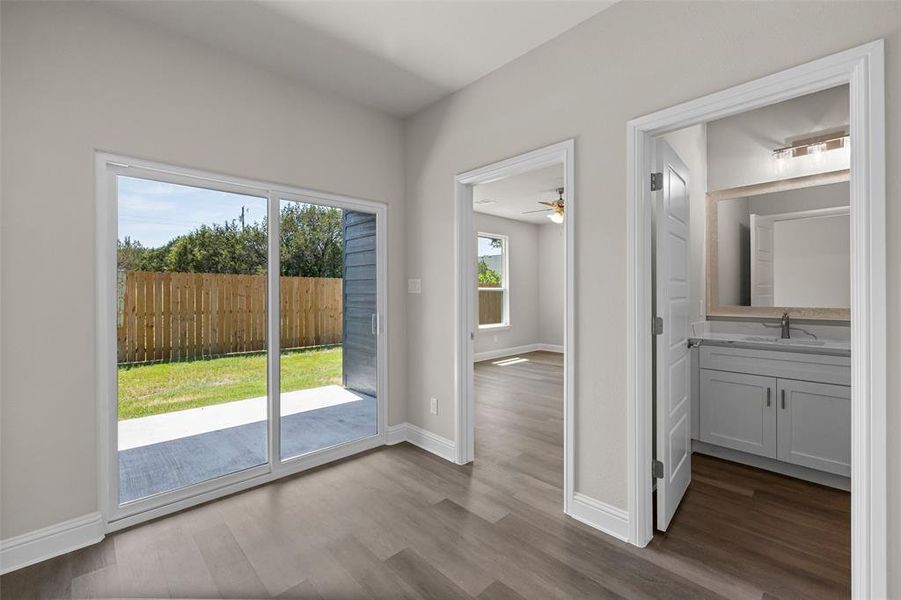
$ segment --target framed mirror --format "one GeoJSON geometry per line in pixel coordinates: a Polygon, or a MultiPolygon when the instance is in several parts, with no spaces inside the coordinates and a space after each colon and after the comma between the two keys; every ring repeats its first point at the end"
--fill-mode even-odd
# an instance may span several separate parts
{"type": "Polygon", "coordinates": [[[787,311],[793,318],[850,321],[850,195],[848,170],[838,171],[707,193],[706,207],[707,313],[713,317],[779,317],[787,311]]]}

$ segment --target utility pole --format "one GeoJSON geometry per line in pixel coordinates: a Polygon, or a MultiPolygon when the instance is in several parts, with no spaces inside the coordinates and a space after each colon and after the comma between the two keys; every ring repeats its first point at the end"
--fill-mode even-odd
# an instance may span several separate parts
{"type": "Polygon", "coordinates": [[[246,207],[242,205],[240,219],[242,230],[245,228],[245,211],[246,207]]]}

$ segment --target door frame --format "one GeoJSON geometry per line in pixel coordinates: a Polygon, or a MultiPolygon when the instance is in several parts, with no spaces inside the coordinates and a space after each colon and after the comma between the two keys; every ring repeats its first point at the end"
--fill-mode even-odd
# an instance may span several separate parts
{"type": "MultiPolygon", "coordinates": [[[[111,532],[334,461],[385,444],[388,426],[388,332],[387,244],[388,208],[385,203],[222,174],[99,151],[95,153],[96,233],[96,311],[95,316],[98,437],[98,500],[106,532],[111,532]],[[378,363],[377,368],[377,431],[375,435],[284,460],[280,456],[280,419],[268,418],[268,461],[264,464],[129,503],[123,507],[118,502],[117,386],[116,301],[116,248],[118,217],[116,178],[119,174],[255,196],[266,200],[269,223],[267,278],[267,298],[279,298],[279,201],[285,199],[376,214],[377,256],[378,363]]],[[[274,301],[267,313],[267,377],[268,415],[280,415],[280,397],[276,384],[280,379],[280,361],[271,358],[280,356],[279,303],[274,301]]]]}
{"type": "Polygon", "coordinates": [[[886,315],[885,141],[884,43],[882,39],[628,121],[627,125],[627,333],[628,507],[631,544],[644,547],[653,537],[652,462],[651,307],[651,193],[647,175],[655,169],[654,138],[674,130],[714,120],[844,84],[850,86],[851,176],[852,332],[851,336],[853,412],[852,417],[852,593],[854,598],[875,598],[887,596],[886,315]]]}
{"type": "Polygon", "coordinates": [[[564,511],[569,515],[573,497],[574,427],[575,304],[574,284],[576,195],[574,181],[574,138],[563,141],[493,163],[456,175],[454,180],[456,261],[455,266],[456,292],[455,405],[455,462],[462,465],[474,461],[475,400],[474,387],[474,336],[477,330],[475,306],[476,288],[476,264],[473,221],[472,190],[475,185],[482,184],[556,164],[562,164],[566,197],[566,217],[564,221],[564,260],[565,266],[564,309],[564,511]]]}

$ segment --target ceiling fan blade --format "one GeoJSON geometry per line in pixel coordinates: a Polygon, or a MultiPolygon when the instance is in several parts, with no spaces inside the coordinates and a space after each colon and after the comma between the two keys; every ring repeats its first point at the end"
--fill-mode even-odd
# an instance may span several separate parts
{"type": "Polygon", "coordinates": [[[541,209],[530,211],[525,211],[520,214],[528,214],[545,212],[549,212],[553,209],[547,208],[549,209],[541,209]]]}
{"type": "Polygon", "coordinates": [[[540,201],[537,202],[540,204],[541,204],[552,207],[556,206],[556,202],[540,201]]]}

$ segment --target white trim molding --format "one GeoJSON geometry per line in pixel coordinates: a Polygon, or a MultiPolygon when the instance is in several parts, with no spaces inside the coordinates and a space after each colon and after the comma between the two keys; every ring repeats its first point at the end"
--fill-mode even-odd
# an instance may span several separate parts
{"type": "Polygon", "coordinates": [[[456,261],[454,275],[456,283],[455,398],[455,463],[466,464],[474,460],[474,338],[476,330],[475,293],[475,252],[472,198],[473,186],[558,164],[563,168],[566,205],[564,228],[565,266],[564,307],[564,512],[569,513],[574,491],[574,461],[575,339],[575,225],[577,206],[574,178],[575,140],[569,139],[457,175],[454,180],[456,261]]]}
{"type": "Polygon", "coordinates": [[[629,542],[644,547],[653,537],[653,512],[651,466],[652,455],[651,320],[651,193],[647,178],[654,165],[654,138],[675,130],[755,109],[841,85],[849,85],[851,152],[850,158],[852,367],[852,596],[859,599],[887,597],[887,568],[886,341],[885,80],[883,39],[848,50],[629,121],[627,127],[627,399],[629,480],[628,485],[629,542]]]}
{"type": "Polygon", "coordinates": [[[392,445],[407,442],[451,462],[455,462],[456,454],[456,449],[453,441],[433,433],[410,423],[403,423],[397,425],[393,425],[388,428],[386,445],[392,445]]]}
{"type": "Polygon", "coordinates": [[[564,347],[559,345],[555,345],[539,343],[534,343],[521,346],[485,351],[473,354],[474,362],[478,362],[497,358],[510,357],[517,354],[522,354],[539,351],[543,351],[557,353],[564,353],[564,347]]]}
{"type": "Polygon", "coordinates": [[[105,525],[100,512],[94,512],[50,526],[0,541],[0,575],[94,544],[102,540],[105,535],[105,525]]]}
{"type": "Polygon", "coordinates": [[[536,346],[536,351],[541,351],[554,353],[565,354],[565,349],[563,345],[558,345],[542,343],[538,343],[536,346]]]}
{"type": "Polygon", "coordinates": [[[569,515],[575,519],[603,532],[624,541],[629,541],[630,529],[629,515],[628,511],[618,508],[577,492],[573,496],[571,503],[569,515]]]}
{"type": "Polygon", "coordinates": [[[407,423],[401,423],[399,424],[387,426],[386,438],[385,445],[395,445],[406,441],[406,429],[407,423]]]}

